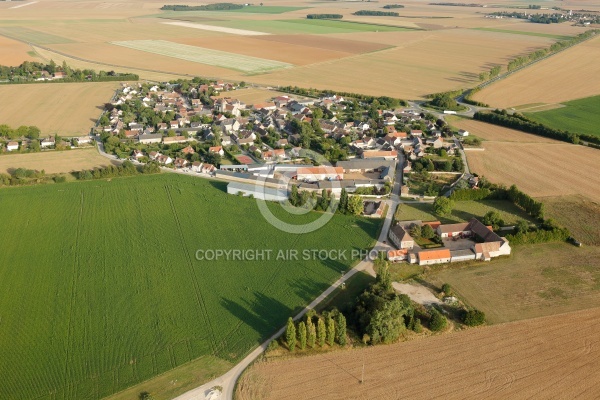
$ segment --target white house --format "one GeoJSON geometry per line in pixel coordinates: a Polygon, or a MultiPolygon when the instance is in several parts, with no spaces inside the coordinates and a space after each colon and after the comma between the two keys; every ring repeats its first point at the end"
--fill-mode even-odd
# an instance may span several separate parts
{"type": "Polygon", "coordinates": [[[55,145],[55,138],[51,136],[42,140],[40,144],[42,148],[50,147],[55,145]]]}
{"type": "Polygon", "coordinates": [[[402,226],[398,225],[394,225],[389,232],[389,236],[393,243],[400,249],[411,249],[414,247],[415,243],[414,239],[410,236],[402,226]]]}
{"type": "Polygon", "coordinates": [[[6,146],[7,150],[10,151],[18,150],[19,146],[18,142],[14,141],[10,141],[12,142],[8,142],[6,146]]]}
{"type": "Polygon", "coordinates": [[[458,135],[464,137],[465,137],[469,136],[469,132],[465,130],[461,129],[458,131],[458,135]]]}

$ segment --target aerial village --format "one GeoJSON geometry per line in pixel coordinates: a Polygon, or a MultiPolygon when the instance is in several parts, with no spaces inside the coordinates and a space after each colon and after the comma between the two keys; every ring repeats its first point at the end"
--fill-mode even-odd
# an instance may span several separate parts
{"type": "MultiPolygon", "coordinates": [[[[469,136],[467,131],[451,132],[438,118],[409,107],[346,100],[343,96],[333,94],[316,99],[278,93],[266,102],[247,105],[235,97],[246,89],[236,84],[214,81],[202,81],[195,84],[122,84],[93,131],[103,143],[103,150],[120,158],[128,158],[137,163],[154,162],[181,173],[201,174],[228,182],[227,193],[273,201],[287,201],[290,182],[301,191],[320,193],[325,191],[339,198],[341,192],[364,196],[364,215],[379,218],[383,217],[386,199],[396,183],[400,184],[402,196],[415,199],[432,198],[442,190],[460,182],[464,185],[477,186],[477,178],[466,173],[460,156],[461,144],[457,138],[469,136]],[[411,176],[421,179],[449,174],[450,179],[436,187],[433,181],[411,185],[411,176]],[[422,187],[422,192],[411,193],[412,187],[422,187]]],[[[508,242],[476,219],[464,224],[443,225],[438,222],[400,221],[391,227],[389,237],[397,249],[388,251],[390,261],[405,261],[424,265],[474,259],[483,260],[510,253],[508,242]],[[421,249],[409,233],[415,225],[430,226],[439,238],[440,247],[432,250],[421,249]]]]}

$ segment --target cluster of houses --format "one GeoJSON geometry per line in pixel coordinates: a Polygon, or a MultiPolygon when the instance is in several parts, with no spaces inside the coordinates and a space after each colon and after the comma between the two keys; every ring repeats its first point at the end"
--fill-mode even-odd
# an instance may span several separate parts
{"type": "Polygon", "coordinates": [[[50,136],[45,138],[39,139],[29,139],[23,138],[18,141],[16,140],[9,141],[4,144],[5,150],[9,152],[16,151],[22,148],[26,148],[31,146],[31,144],[34,140],[39,142],[41,149],[49,149],[54,148],[59,145],[67,147],[71,147],[74,145],[80,146],[84,144],[88,144],[92,142],[93,138],[89,136],[85,136],[70,138],[68,142],[61,139],[61,143],[56,143],[56,140],[54,136],[50,136]]]}
{"type": "Polygon", "coordinates": [[[396,123],[409,124],[422,120],[420,113],[413,110],[378,110],[380,126],[374,127],[363,121],[344,122],[337,119],[337,115],[347,109],[345,99],[338,95],[325,96],[319,99],[298,100],[286,95],[280,95],[267,102],[252,104],[246,104],[232,97],[217,96],[222,90],[235,91],[238,87],[218,81],[192,88],[183,95],[169,85],[150,87],[149,91],[142,91],[142,85],[132,86],[125,84],[113,103],[114,108],[109,114],[109,124],[101,128],[106,132],[117,134],[124,132],[125,137],[141,143],[184,143],[192,140],[209,141],[215,139],[214,128],[219,128],[221,145],[225,146],[236,145],[265,162],[280,162],[299,157],[302,147],[302,137],[292,129],[292,121],[313,123],[313,106],[329,111],[333,117],[317,119],[324,137],[339,141],[345,138],[351,152],[362,158],[376,158],[395,159],[399,151],[404,151],[411,160],[423,156],[426,147],[446,148],[450,155],[454,152],[454,143],[446,143],[433,122],[423,120],[424,128],[432,133],[432,137],[425,138],[422,130],[412,130],[408,133],[396,131],[396,123]],[[173,120],[153,126],[136,121],[124,124],[123,113],[116,106],[139,100],[145,106],[164,116],[168,112],[172,112],[173,120]],[[211,92],[212,106],[203,105],[199,97],[211,92]],[[277,140],[271,140],[269,136],[273,131],[277,132],[277,140]],[[177,135],[170,137],[166,136],[169,130],[175,131],[177,135]],[[372,137],[373,129],[379,132],[379,137],[372,137]],[[204,117],[200,123],[194,116],[204,117]]]}
{"type": "Polygon", "coordinates": [[[413,221],[404,221],[392,226],[389,232],[389,237],[392,243],[396,246],[398,250],[391,250],[387,253],[389,261],[406,261],[424,266],[434,264],[475,260],[490,261],[493,257],[511,254],[511,248],[507,240],[494,232],[490,226],[486,226],[474,217],[468,222],[453,224],[442,224],[438,221],[431,222],[413,221]],[[442,248],[428,249],[422,249],[409,233],[411,228],[417,225],[422,226],[429,225],[444,244],[442,248]]]}

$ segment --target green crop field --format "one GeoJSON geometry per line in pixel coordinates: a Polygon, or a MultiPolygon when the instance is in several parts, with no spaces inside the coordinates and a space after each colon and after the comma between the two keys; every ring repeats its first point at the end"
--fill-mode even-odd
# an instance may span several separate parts
{"type": "Polygon", "coordinates": [[[111,42],[112,44],[133,49],[185,60],[189,61],[238,70],[249,73],[255,73],[268,71],[276,69],[291,67],[292,65],[287,63],[221,51],[176,43],[162,40],[136,40],[132,41],[121,41],[111,42]]]}
{"type": "Polygon", "coordinates": [[[487,28],[481,27],[479,28],[474,28],[472,29],[483,31],[502,33],[523,35],[543,37],[561,40],[571,39],[571,36],[550,34],[546,33],[532,32],[521,31],[492,28],[487,28]]]}
{"type": "Polygon", "coordinates": [[[74,41],[70,39],[42,32],[19,26],[6,26],[0,28],[0,33],[13,38],[37,44],[57,44],[74,43],[74,41]]]}
{"type": "Polygon", "coordinates": [[[417,220],[430,221],[438,220],[443,223],[454,223],[465,222],[474,217],[481,219],[488,211],[496,211],[500,213],[501,217],[507,225],[515,224],[522,219],[530,222],[534,222],[530,216],[510,202],[503,200],[483,200],[481,201],[456,201],[455,206],[451,214],[445,217],[437,217],[433,212],[433,205],[429,203],[415,204],[401,204],[397,209],[395,215],[395,219],[399,221],[417,220]]]}
{"type": "MultiPolygon", "coordinates": [[[[365,249],[372,246],[381,221],[337,215],[324,227],[310,234],[298,235],[286,234],[273,228],[259,213],[254,200],[225,194],[224,184],[175,174],[162,175],[2,189],[0,207],[4,210],[0,233],[4,248],[0,255],[0,399],[95,399],[104,397],[200,357],[207,357],[212,371],[221,359],[226,366],[237,360],[283,325],[288,317],[308,303],[337,278],[353,261],[276,260],[277,250],[303,249],[365,249]],[[196,260],[197,251],[209,249],[273,250],[273,258],[258,261],[196,260]]],[[[296,223],[312,220],[319,214],[289,217],[296,223]]],[[[285,212],[276,207],[273,212],[282,217],[285,212]]],[[[203,374],[202,363],[193,375],[203,374]]]]}
{"type": "Polygon", "coordinates": [[[585,133],[600,136],[600,96],[595,96],[562,103],[566,106],[550,110],[531,113],[525,113],[529,118],[554,128],[566,130],[577,133],[585,133]]]}
{"type": "Polygon", "coordinates": [[[368,32],[381,32],[404,31],[411,30],[408,28],[397,27],[391,26],[345,21],[310,19],[292,19],[288,20],[247,20],[225,21],[209,21],[205,24],[216,25],[231,28],[250,30],[275,34],[326,34],[345,33],[368,32]]]}

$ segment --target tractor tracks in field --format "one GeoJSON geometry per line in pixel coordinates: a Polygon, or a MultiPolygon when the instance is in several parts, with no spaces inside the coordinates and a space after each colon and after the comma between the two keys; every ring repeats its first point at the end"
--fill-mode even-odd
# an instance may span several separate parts
{"type": "Polygon", "coordinates": [[[80,205],[79,209],[75,237],[75,242],[73,250],[74,251],[73,270],[70,291],[69,310],[67,324],[67,340],[65,346],[65,361],[64,374],[65,382],[69,382],[68,375],[68,368],[70,364],[70,353],[69,351],[71,342],[72,330],[72,324],[71,324],[73,312],[73,308],[76,288],[76,284],[80,261],[78,252],[81,233],[81,229],[83,216],[84,196],[83,190],[81,193],[80,205]]]}
{"type": "Polygon", "coordinates": [[[216,356],[217,352],[216,343],[216,338],[213,327],[210,320],[205,300],[199,285],[198,280],[194,271],[194,266],[188,249],[185,243],[185,236],[172,198],[169,185],[165,185],[165,189],[167,196],[177,228],[180,243],[182,251],[185,255],[188,264],[192,282],[194,286],[197,303],[202,311],[206,323],[209,328],[211,337],[211,353],[216,356]]]}

